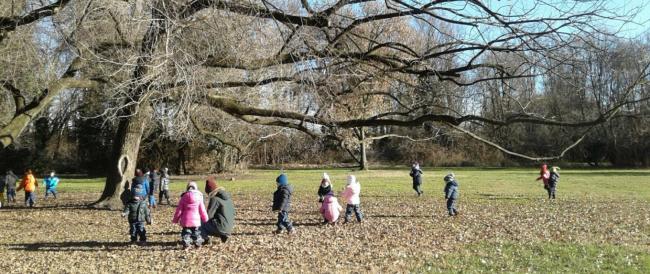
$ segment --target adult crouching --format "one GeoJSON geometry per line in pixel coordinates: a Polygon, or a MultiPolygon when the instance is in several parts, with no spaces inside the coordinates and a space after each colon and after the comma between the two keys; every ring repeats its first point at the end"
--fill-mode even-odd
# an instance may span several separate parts
{"type": "Polygon", "coordinates": [[[208,195],[208,222],[201,224],[201,232],[206,244],[210,243],[210,239],[209,236],[215,236],[220,238],[222,242],[226,242],[230,236],[234,227],[235,211],[234,205],[232,201],[231,196],[223,187],[219,187],[214,177],[211,177],[206,181],[205,190],[208,195]]]}

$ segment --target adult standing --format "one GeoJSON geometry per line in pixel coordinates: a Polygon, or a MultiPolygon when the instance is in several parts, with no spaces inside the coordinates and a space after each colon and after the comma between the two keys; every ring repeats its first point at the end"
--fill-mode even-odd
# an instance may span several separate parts
{"type": "Polygon", "coordinates": [[[234,226],[235,211],[231,196],[223,187],[218,187],[217,183],[214,177],[211,177],[206,181],[205,190],[208,195],[208,222],[201,224],[201,233],[206,243],[210,243],[209,236],[219,236],[222,242],[226,242],[232,233],[234,226]]]}
{"type": "Polygon", "coordinates": [[[417,162],[412,165],[412,167],[411,171],[409,175],[412,177],[413,183],[413,188],[416,192],[419,198],[424,192],[421,190],[422,180],[422,175],[423,173],[418,163],[417,162]]]}

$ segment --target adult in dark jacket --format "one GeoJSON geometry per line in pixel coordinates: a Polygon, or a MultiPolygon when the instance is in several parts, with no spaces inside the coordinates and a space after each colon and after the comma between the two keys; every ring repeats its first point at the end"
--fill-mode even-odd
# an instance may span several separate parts
{"type": "Polygon", "coordinates": [[[559,181],[560,176],[559,173],[559,167],[553,167],[548,180],[548,188],[547,188],[549,199],[555,199],[556,189],[557,184],[559,181]]]}
{"type": "Polygon", "coordinates": [[[444,177],[444,180],[446,183],[444,191],[445,195],[445,199],[447,200],[447,206],[448,212],[450,216],[455,216],[459,213],[456,208],[456,202],[459,197],[459,189],[458,184],[453,173],[451,173],[444,177]]]}
{"type": "Polygon", "coordinates": [[[422,175],[423,173],[418,163],[416,163],[412,165],[412,167],[411,171],[409,175],[412,177],[413,183],[413,188],[416,192],[419,198],[423,192],[421,189],[422,181],[422,175]]]}
{"type": "Polygon", "coordinates": [[[276,182],[278,187],[274,194],[272,209],[274,211],[279,211],[278,216],[276,233],[281,233],[285,228],[289,233],[293,233],[295,231],[292,223],[289,218],[289,213],[291,205],[291,196],[293,191],[292,187],[288,183],[288,179],[286,174],[282,174],[276,178],[276,182]]]}
{"type": "Polygon", "coordinates": [[[208,195],[208,206],[207,210],[208,214],[208,221],[202,224],[200,229],[201,229],[202,236],[206,244],[210,242],[209,236],[219,236],[222,242],[226,242],[230,236],[233,230],[235,221],[235,208],[230,194],[222,187],[218,187],[215,178],[210,178],[206,181],[205,190],[208,195]]]}
{"type": "Polygon", "coordinates": [[[13,172],[12,170],[8,170],[5,177],[5,183],[7,192],[7,201],[10,202],[16,202],[16,185],[18,178],[13,172]]]}

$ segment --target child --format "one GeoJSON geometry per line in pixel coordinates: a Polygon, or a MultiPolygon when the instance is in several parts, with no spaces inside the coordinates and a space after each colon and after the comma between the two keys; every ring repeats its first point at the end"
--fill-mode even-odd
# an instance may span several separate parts
{"type": "Polygon", "coordinates": [[[325,196],[326,195],[332,191],[332,187],[330,178],[328,174],[327,173],[323,173],[322,179],[318,190],[319,202],[322,203],[325,196]]]}
{"type": "Polygon", "coordinates": [[[344,219],[344,223],[347,223],[353,212],[355,213],[357,221],[361,222],[363,218],[363,214],[360,209],[360,183],[356,181],[356,177],[353,175],[348,175],[346,188],[344,190],[341,195],[346,198],[347,203],[345,215],[344,219]]]}
{"type": "Polygon", "coordinates": [[[54,199],[58,198],[57,197],[57,193],[56,188],[57,187],[59,182],[59,178],[55,176],[55,172],[53,170],[49,175],[45,177],[44,182],[46,189],[45,198],[47,198],[50,193],[53,195],[54,199]]]}
{"type": "Polygon", "coordinates": [[[168,169],[164,168],[160,179],[159,196],[160,203],[162,203],[163,197],[167,200],[167,205],[170,205],[169,194],[169,184],[170,180],[169,178],[168,169]]]}
{"type": "Polygon", "coordinates": [[[174,223],[178,223],[183,227],[181,234],[184,249],[189,249],[193,241],[196,247],[200,247],[203,242],[199,228],[200,228],[201,224],[208,221],[208,215],[203,200],[203,194],[198,189],[196,182],[192,181],[188,183],[186,190],[182,195],[175,212],[172,222],[174,223]]]}
{"type": "Polygon", "coordinates": [[[148,191],[149,197],[148,195],[149,203],[150,207],[156,208],[156,206],[155,193],[160,184],[160,175],[157,170],[158,169],[154,168],[150,171],[149,176],[149,185],[150,189],[148,191]]]}
{"type": "Polygon", "coordinates": [[[18,179],[18,177],[14,174],[12,170],[8,170],[6,174],[5,179],[6,188],[7,192],[7,201],[10,202],[15,203],[16,201],[15,196],[16,198],[16,183],[18,179]]]}
{"type": "Polygon", "coordinates": [[[337,199],[331,190],[325,197],[321,206],[320,212],[327,223],[332,224],[336,223],[340,215],[342,208],[337,199]]]}
{"type": "Polygon", "coordinates": [[[413,183],[413,188],[416,192],[418,197],[420,197],[423,192],[421,189],[422,179],[422,177],[421,177],[423,173],[418,163],[417,162],[412,165],[412,167],[411,171],[409,175],[412,177],[413,183]]]}
{"type": "Polygon", "coordinates": [[[19,191],[24,188],[25,194],[25,205],[31,207],[33,207],[35,203],[35,192],[38,186],[38,184],[32,173],[32,169],[27,169],[19,187],[15,190],[19,191]]]}
{"type": "Polygon", "coordinates": [[[144,197],[148,197],[149,186],[148,177],[143,174],[142,170],[138,169],[136,169],[135,176],[137,176],[132,179],[131,189],[131,193],[135,195],[143,196],[144,197]]]}
{"type": "Polygon", "coordinates": [[[276,178],[277,190],[274,192],[272,210],[275,211],[279,211],[278,215],[277,224],[277,229],[274,233],[279,234],[285,229],[291,234],[295,233],[295,229],[292,224],[289,218],[289,213],[291,205],[291,198],[293,191],[292,186],[288,182],[288,178],[286,174],[282,174],[276,178]]]}
{"type": "MultiPolygon", "coordinates": [[[[137,189],[138,191],[133,194],[131,199],[126,205],[123,211],[122,215],[123,217],[128,216],[129,225],[130,241],[133,245],[138,240],[138,236],[141,244],[146,244],[146,235],[145,222],[150,225],[152,224],[150,212],[144,197],[135,193],[141,192],[141,190],[137,189]]],[[[136,187],[139,188],[140,186],[136,187]]]]}
{"type": "Polygon", "coordinates": [[[549,187],[548,186],[548,182],[550,175],[548,168],[546,164],[543,164],[541,167],[540,173],[540,177],[539,177],[535,180],[542,180],[544,186],[544,190],[545,188],[548,192],[549,187]]]}
{"type": "Polygon", "coordinates": [[[454,173],[450,173],[443,178],[446,183],[445,188],[444,187],[445,198],[447,201],[447,207],[449,216],[454,216],[458,215],[458,211],[456,208],[456,201],[459,197],[459,190],[457,180],[456,182],[454,173]]]}
{"type": "Polygon", "coordinates": [[[555,195],[557,183],[559,182],[559,176],[560,178],[559,171],[559,167],[554,166],[551,171],[550,174],[548,181],[548,188],[547,188],[549,199],[555,199],[555,195]]]}

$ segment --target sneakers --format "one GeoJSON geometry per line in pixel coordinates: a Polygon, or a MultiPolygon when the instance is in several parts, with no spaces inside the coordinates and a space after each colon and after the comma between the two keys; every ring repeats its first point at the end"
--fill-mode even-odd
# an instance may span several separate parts
{"type": "Polygon", "coordinates": [[[296,233],[296,229],[294,228],[292,228],[288,230],[288,234],[295,234],[296,233]]]}

